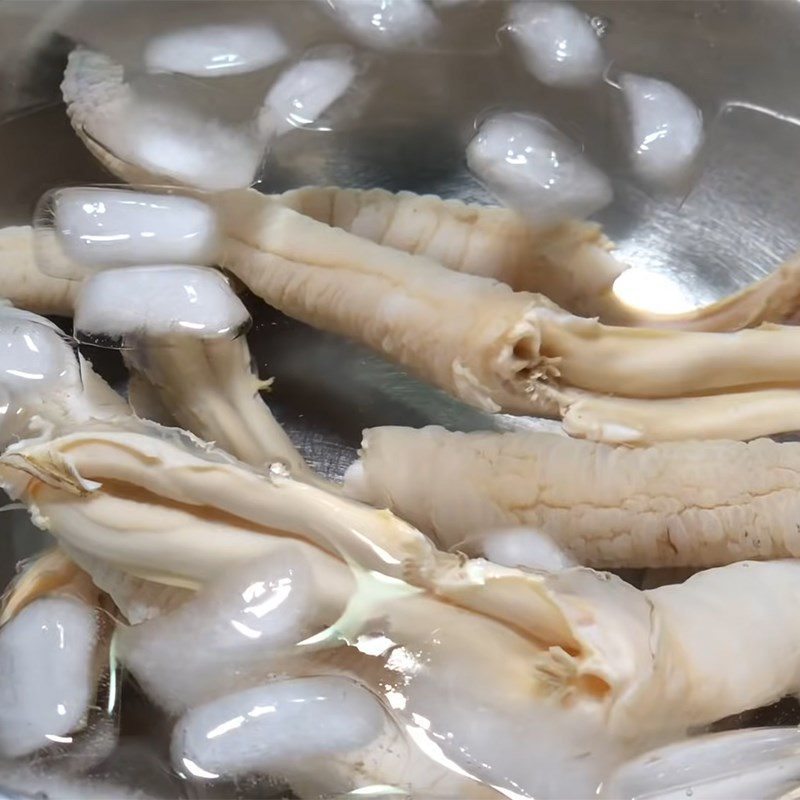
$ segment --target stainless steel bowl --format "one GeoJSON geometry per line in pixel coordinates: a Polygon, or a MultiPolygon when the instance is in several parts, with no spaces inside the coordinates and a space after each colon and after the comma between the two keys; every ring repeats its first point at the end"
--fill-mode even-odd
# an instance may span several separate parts
{"type": "MultiPolygon", "coordinates": [[[[605,29],[604,45],[615,70],[638,72],[670,80],[693,96],[704,113],[708,139],[692,186],[683,196],[650,196],[630,181],[618,121],[618,94],[609,84],[590,91],[558,91],[541,86],[527,74],[501,32],[504,2],[464,3],[442,11],[446,33],[435,47],[369,56],[368,80],[356,114],[340,119],[332,131],[296,131],[281,141],[262,176],[261,187],[270,192],[312,183],[403,189],[487,202],[492,199],[465,169],[464,149],[477,119],[493,108],[536,110],[566,129],[615,180],[616,201],[599,217],[619,246],[619,258],[670,280],[686,305],[704,304],[764,275],[799,246],[800,226],[800,94],[796,90],[800,4],[794,0],[720,2],[669,0],[596,0],[577,3],[605,29]]],[[[206,15],[274,17],[284,25],[296,47],[344,38],[313,2],[301,0],[158,2],[0,0],[0,225],[29,222],[35,201],[50,186],[109,180],[72,133],[59,100],[58,87],[65,57],[73,40],[85,40],[133,61],[146,30],[206,15]]],[[[523,425],[527,422],[483,415],[422,384],[363,349],[290,320],[256,302],[249,303],[256,321],[250,339],[260,371],[276,378],[270,404],[306,457],[327,476],[340,476],[358,448],[361,428],[382,424],[439,425],[462,430],[523,425]]],[[[6,530],[0,538],[0,586],[9,578],[16,561],[40,549],[46,538],[30,527],[24,512],[10,511],[1,517],[6,530]]],[[[122,386],[125,374],[114,352],[88,352],[110,379],[122,386]]]]}

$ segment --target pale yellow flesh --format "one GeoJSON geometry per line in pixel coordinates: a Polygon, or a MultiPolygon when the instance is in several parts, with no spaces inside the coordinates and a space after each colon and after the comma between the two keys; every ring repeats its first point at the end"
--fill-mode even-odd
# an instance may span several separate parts
{"type": "Polygon", "coordinates": [[[413,429],[387,427],[366,432],[360,466],[351,473],[345,490],[363,501],[393,509],[449,549],[476,534],[516,525],[530,526],[554,539],[584,564],[599,568],[689,566],[706,568],[745,559],[791,558],[800,554],[800,444],[758,440],[751,442],[697,442],[665,443],[638,450],[570,439],[545,433],[451,433],[439,428],[413,429]]]}
{"type": "Polygon", "coordinates": [[[301,214],[383,245],[431,258],[449,269],[494,278],[510,285],[514,290],[542,293],[565,309],[580,316],[598,317],[602,322],[615,325],[709,331],[730,331],[766,322],[781,322],[794,316],[800,308],[800,260],[796,256],[780,265],[773,273],[749,287],[715,303],[685,313],[661,314],[626,304],[614,293],[613,282],[628,266],[613,258],[613,246],[597,224],[572,219],[548,230],[538,229],[510,209],[466,203],[407,192],[392,193],[381,189],[366,190],[331,187],[303,187],[275,197],[301,214]]]}

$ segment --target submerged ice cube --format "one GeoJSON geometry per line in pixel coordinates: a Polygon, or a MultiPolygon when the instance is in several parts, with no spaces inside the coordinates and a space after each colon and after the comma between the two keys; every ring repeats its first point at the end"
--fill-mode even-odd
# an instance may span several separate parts
{"type": "Polygon", "coordinates": [[[259,128],[265,136],[278,136],[295,128],[313,125],[324,112],[347,92],[357,73],[355,54],[351,48],[343,45],[320,46],[311,50],[300,60],[282,72],[267,94],[259,118],[259,128]]]}
{"type": "Polygon", "coordinates": [[[630,120],[631,164],[636,177],[649,184],[670,187],[684,182],[703,144],[703,125],[701,113],[691,99],[682,91],[668,82],[640,75],[623,74],[619,80],[630,120]]]}
{"type": "Polygon", "coordinates": [[[508,29],[528,69],[538,80],[547,85],[569,88],[581,88],[597,83],[602,77],[605,61],[600,42],[592,24],[580,10],[565,2],[537,2],[517,1],[510,6],[507,17],[508,29]]]}
{"type": "Polygon", "coordinates": [[[97,623],[94,609],[75,599],[47,597],[38,599],[24,608],[0,630],[0,754],[6,757],[19,757],[55,743],[70,742],[70,734],[81,727],[93,701],[95,672],[93,664],[97,634],[97,623]]]}
{"type": "Polygon", "coordinates": [[[789,797],[800,781],[800,731],[795,727],[779,728],[757,728],[714,734],[693,738],[649,752],[623,765],[604,783],[599,797],[609,800],[625,797],[634,800],[669,800],[694,797],[706,800],[749,800],[756,797],[789,797]]]}
{"type": "Polygon", "coordinates": [[[48,274],[64,277],[80,278],[88,271],[134,266],[170,263],[211,266],[217,261],[220,243],[220,230],[214,211],[201,200],[188,196],[97,187],[81,187],[54,190],[43,197],[36,215],[35,247],[40,268],[48,274]]]}
{"type": "Polygon", "coordinates": [[[177,265],[155,265],[102,271],[84,281],[74,311],[74,328],[78,339],[103,344],[105,339],[125,346],[128,342],[135,344],[137,337],[166,337],[172,334],[187,334],[195,336],[236,338],[250,321],[249,313],[220,272],[207,268],[177,265]]]}
{"type": "Polygon", "coordinates": [[[607,177],[584,157],[575,145],[555,127],[538,115],[516,112],[496,114],[483,122],[467,149],[468,166],[478,179],[505,204],[526,215],[534,224],[545,225],[571,216],[580,217],[588,216],[609,203],[614,195],[607,177]]]}
{"type": "Polygon", "coordinates": [[[361,43],[378,49],[396,49],[421,42],[435,34],[438,28],[438,20],[424,0],[320,0],[329,8],[339,24],[361,43]]]}
{"type": "Polygon", "coordinates": [[[169,711],[178,712],[231,690],[267,678],[275,668],[275,657],[286,653],[309,635],[317,632],[317,589],[310,566],[300,554],[287,547],[275,551],[268,557],[236,569],[221,577],[175,611],[132,627],[118,629],[119,656],[136,677],[149,696],[169,711]],[[199,639],[207,644],[197,647],[199,639]]]}
{"type": "Polygon", "coordinates": [[[216,77],[239,74],[263,69],[284,59],[289,51],[286,42],[274,28],[261,24],[209,24],[183,28],[158,34],[148,40],[142,56],[145,67],[149,72],[173,72],[200,77],[216,77]]]}
{"type": "Polygon", "coordinates": [[[180,719],[173,732],[171,749],[173,765],[179,772],[200,777],[237,776],[256,772],[278,776],[297,770],[309,759],[333,756],[363,747],[379,736],[384,727],[385,713],[375,697],[352,680],[336,675],[276,681],[228,695],[193,709],[180,719]]]}

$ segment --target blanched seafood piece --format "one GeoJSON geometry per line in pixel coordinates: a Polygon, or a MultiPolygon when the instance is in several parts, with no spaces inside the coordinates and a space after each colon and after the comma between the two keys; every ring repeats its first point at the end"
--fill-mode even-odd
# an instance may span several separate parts
{"type": "Polygon", "coordinates": [[[490,539],[492,530],[514,525],[529,525],[552,539],[581,563],[596,567],[716,566],[744,559],[774,559],[800,556],[800,477],[800,444],[762,439],[746,443],[728,441],[663,443],[639,450],[581,441],[539,432],[489,433],[452,433],[439,428],[420,429],[388,427],[366,431],[360,460],[347,475],[344,488],[350,495],[379,507],[388,507],[431,535],[445,548],[456,547],[476,534],[490,539]]]}
{"type": "Polygon", "coordinates": [[[571,434],[644,443],[654,438],[681,438],[685,428],[697,429],[697,422],[687,411],[730,401],[739,407],[726,424],[719,423],[714,435],[732,438],[749,437],[800,427],[785,414],[764,419],[762,398],[771,397],[777,383],[793,394],[800,382],[800,369],[793,355],[797,328],[772,326],[729,333],[653,330],[613,327],[565,313],[544,296],[516,291],[488,279],[452,272],[432,260],[375,244],[302,215],[256,192],[230,192],[214,197],[227,237],[222,263],[258,295],[292,317],[365,343],[465,402],[486,411],[568,417],[571,434]],[[659,404],[660,423],[650,429],[628,424],[628,416],[647,415],[651,401],[681,399],[680,408],[659,404]],[[573,404],[581,410],[570,417],[573,404]]]}
{"type": "Polygon", "coordinates": [[[38,314],[50,314],[71,316],[80,286],[78,281],[46,274],[38,269],[34,246],[34,234],[31,226],[13,226],[0,228],[0,296],[9,300],[16,306],[38,314]]]}
{"type": "Polygon", "coordinates": [[[511,210],[402,191],[396,194],[379,188],[367,190],[331,187],[304,187],[275,196],[291,208],[319,221],[382,244],[417,255],[424,255],[450,269],[497,279],[518,291],[540,292],[568,311],[610,324],[714,331],[735,330],[767,322],[779,322],[792,318],[800,307],[800,260],[796,256],[779,265],[773,273],[741,291],[708,306],[684,313],[662,314],[630,305],[615,291],[614,282],[629,266],[614,259],[614,246],[597,223],[572,219],[546,230],[511,210]]]}

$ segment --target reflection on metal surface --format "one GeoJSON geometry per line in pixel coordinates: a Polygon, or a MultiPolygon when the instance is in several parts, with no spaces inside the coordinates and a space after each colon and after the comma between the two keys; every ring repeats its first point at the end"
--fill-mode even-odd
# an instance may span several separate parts
{"type": "Polygon", "coordinates": [[[613,292],[622,302],[631,307],[660,314],[674,314],[692,310],[695,306],[693,299],[671,275],[635,267],[624,271],[613,283],[613,292]]]}

